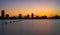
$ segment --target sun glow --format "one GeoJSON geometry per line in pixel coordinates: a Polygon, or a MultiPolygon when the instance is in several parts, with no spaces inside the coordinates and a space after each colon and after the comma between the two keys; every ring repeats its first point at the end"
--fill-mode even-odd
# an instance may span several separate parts
{"type": "MultiPolygon", "coordinates": [[[[10,15],[11,16],[19,16],[17,15],[22,14],[24,16],[28,15],[27,14],[31,15],[33,12],[35,16],[44,16],[45,15],[49,17],[56,15],[60,15],[60,10],[59,12],[55,9],[57,6],[56,7],[57,2],[55,1],[50,0],[44,1],[40,0],[42,1],[34,1],[36,0],[32,1],[33,0],[29,1],[30,0],[26,1],[23,1],[17,0],[17,2],[14,0],[14,2],[12,1],[10,1],[6,0],[8,1],[3,1],[5,3],[1,3],[3,2],[1,1],[0,6],[0,12],[2,9],[5,10],[5,13],[10,15]],[[8,3],[8,4],[7,5],[7,3],[8,3]]],[[[59,8],[60,7],[58,7],[58,8],[59,8]]],[[[0,13],[0,15],[1,15],[1,14],[0,13]]]]}

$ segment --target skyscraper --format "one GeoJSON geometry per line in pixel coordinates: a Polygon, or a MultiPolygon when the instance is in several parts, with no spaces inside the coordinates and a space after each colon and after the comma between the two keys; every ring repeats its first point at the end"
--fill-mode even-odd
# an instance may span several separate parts
{"type": "Polygon", "coordinates": [[[32,16],[32,20],[34,18],[34,14],[32,12],[31,18],[32,16]]]}
{"type": "Polygon", "coordinates": [[[19,18],[22,18],[22,16],[23,15],[19,14],[19,18]]]}
{"type": "Polygon", "coordinates": [[[4,18],[4,14],[5,14],[4,10],[2,10],[1,13],[2,18],[4,18]]]}

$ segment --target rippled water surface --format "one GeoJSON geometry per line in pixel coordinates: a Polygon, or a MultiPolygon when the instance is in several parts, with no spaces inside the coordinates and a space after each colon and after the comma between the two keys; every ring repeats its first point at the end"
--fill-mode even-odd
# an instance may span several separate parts
{"type": "Polygon", "coordinates": [[[43,19],[37,20],[39,19],[35,19],[31,20],[33,19],[29,19],[27,20],[0,20],[0,35],[60,35],[60,19],[43,19]]]}

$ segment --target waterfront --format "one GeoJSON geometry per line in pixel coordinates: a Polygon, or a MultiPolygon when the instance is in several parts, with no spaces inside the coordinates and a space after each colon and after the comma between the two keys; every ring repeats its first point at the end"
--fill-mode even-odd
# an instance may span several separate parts
{"type": "Polygon", "coordinates": [[[28,20],[24,19],[19,20],[21,19],[17,20],[0,20],[0,35],[60,35],[60,19],[26,19],[28,20]],[[7,24],[4,23],[8,22],[7,23],[7,24]]]}

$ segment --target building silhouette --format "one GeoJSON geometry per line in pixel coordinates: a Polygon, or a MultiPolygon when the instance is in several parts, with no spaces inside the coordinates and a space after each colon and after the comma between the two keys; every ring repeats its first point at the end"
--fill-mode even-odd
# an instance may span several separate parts
{"type": "Polygon", "coordinates": [[[60,19],[60,16],[56,15],[51,18],[53,19],[60,19]]]}
{"type": "Polygon", "coordinates": [[[9,14],[6,14],[5,16],[5,11],[3,10],[2,9],[0,19],[60,19],[60,16],[56,15],[48,18],[48,17],[44,15],[45,16],[38,17],[40,16],[33,17],[35,16],[33,12],[31,15],[27,14],[26,16],[22,16],[22,14],[19,14],[17,18],[17,16],[9,16],[9,14]]]}
{"type": "Polygon", "coordinates": [[[22,16],[23,15],[19,14],[19,18],[22,18],[22,16]]]}
{"type": "Polygon", "coordinates": [[[35,19],[40,19],[40,17],[38,16],[36,16],[35,19]]]}
{"type": "Polygon", "coordinates": [[[40,19],[47,19],[47,16],[41,16],[40,19]]]}
{"type": "Polygon", "coordinates": [[[1,17],[4,18],[5,12],[3,9],[1,12],[1,17]]]}
{"type": "Polygon", "coordinates": [[[34,14],[32,12],[31,18],[32,16],[32,20],[34,18],[34,14]]]}

